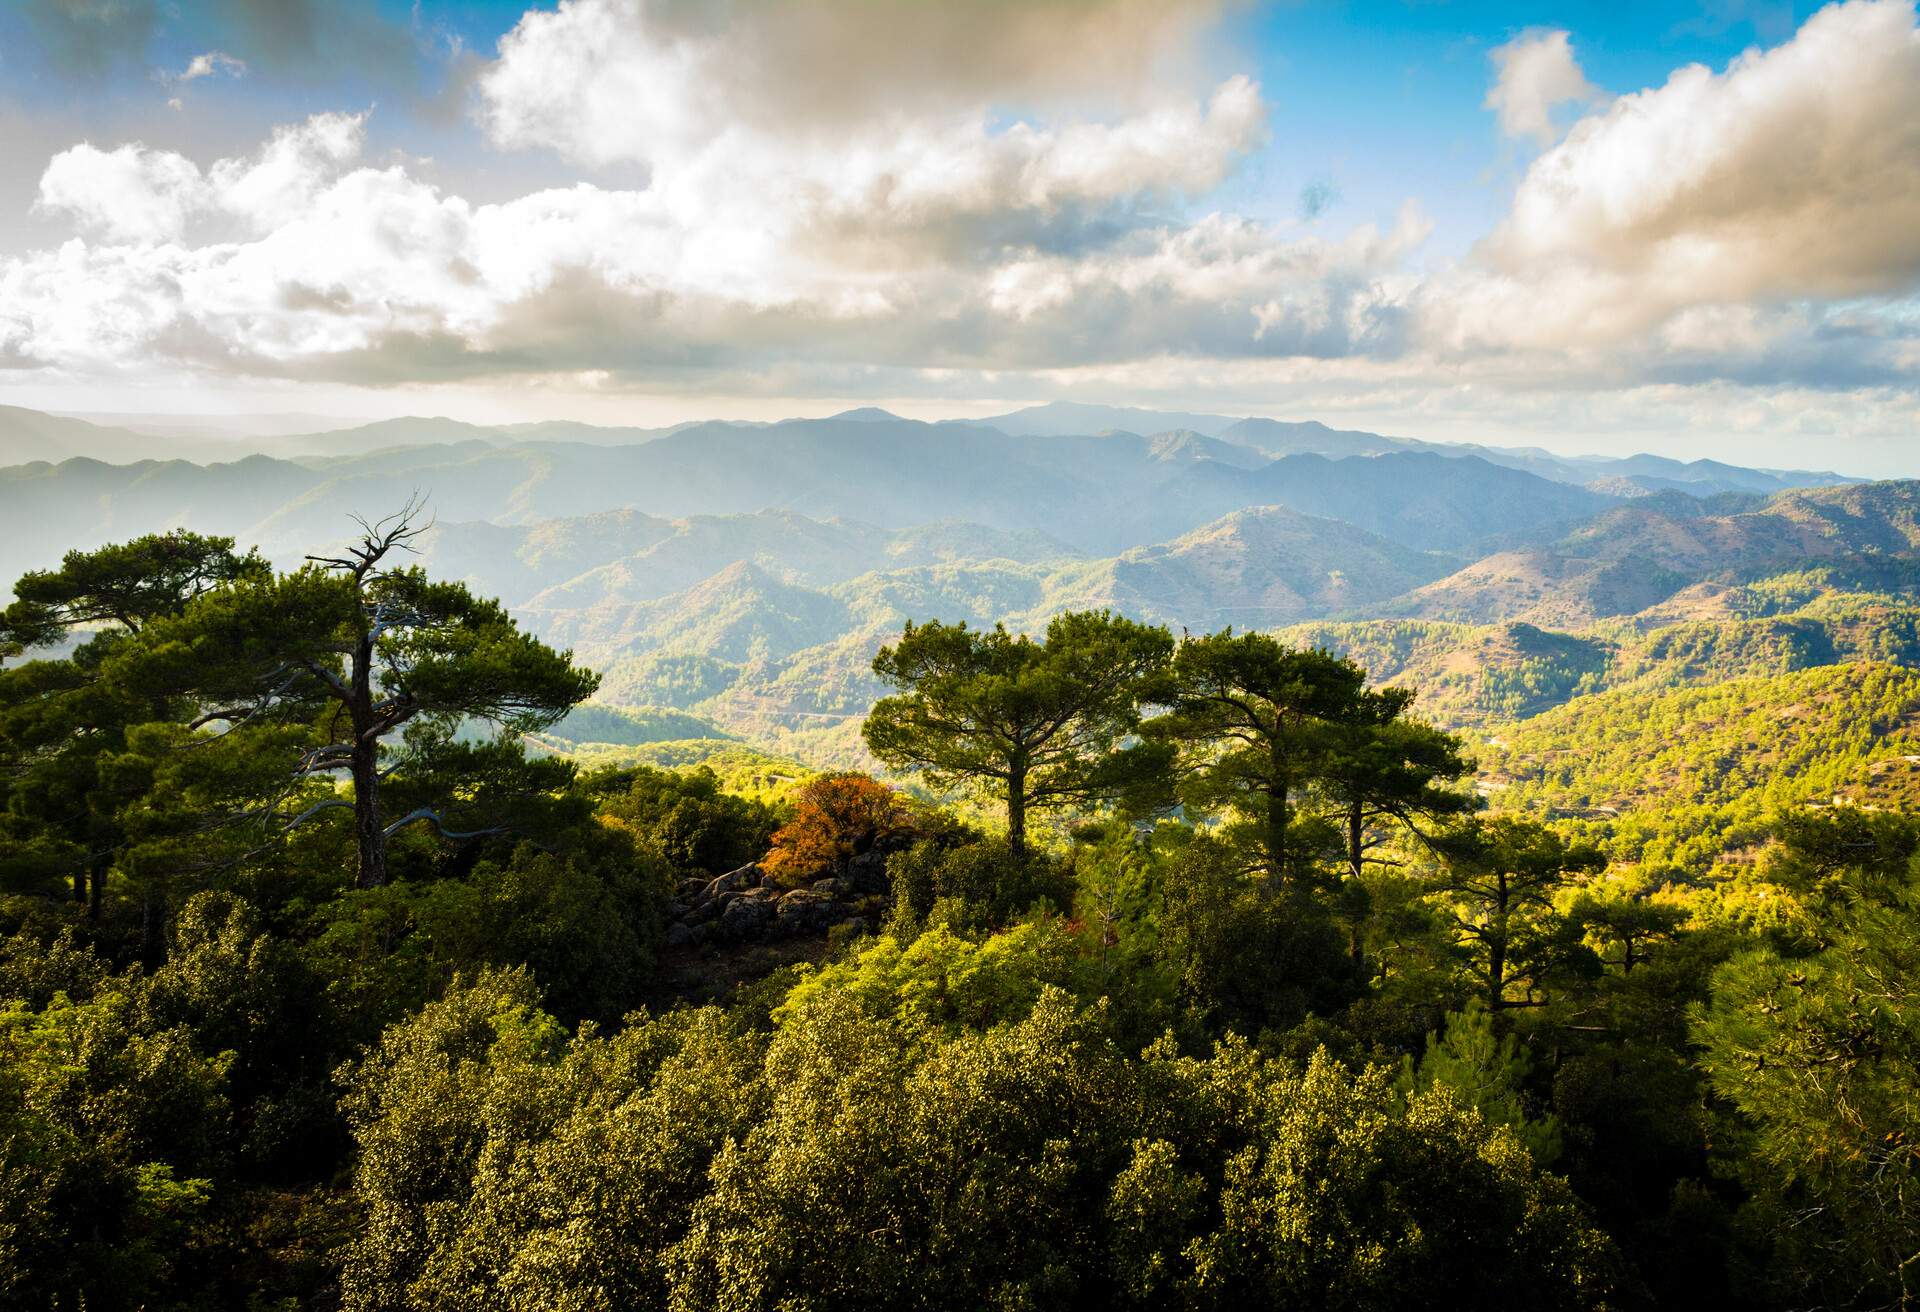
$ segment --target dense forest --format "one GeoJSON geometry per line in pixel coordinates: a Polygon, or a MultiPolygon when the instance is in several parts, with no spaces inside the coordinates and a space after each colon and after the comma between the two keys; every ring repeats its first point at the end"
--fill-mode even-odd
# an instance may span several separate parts
{"type": "Polygon", "coordinates": [[[878,653],[863,745],[889,772],[722,779],[711,770],[589,765],[540,746],[598,680],[486,597],[410,563],[419,520],[406,512],[287,572],[221,538],[177,531],[83,552],[19,580],[0,629],[0,1305],[47,1309],[1206,1308],[1912,1308],[1920,1293],[1920,819],[1849,793],[1868,739],[1910,732],[1913,673],[1868,662],[1803,670],[1754,657],[1755,680],[1674,694],[1616,688],[1547,713],[1497,743],[1448,734],[1353,660],[1263,632],[1181,633],[1098,609],[1062,612],[1030,636],[960,622],[908,624],[878,653]],[[1648,724],[1673,750],[1649,759],[1648,724]]]}

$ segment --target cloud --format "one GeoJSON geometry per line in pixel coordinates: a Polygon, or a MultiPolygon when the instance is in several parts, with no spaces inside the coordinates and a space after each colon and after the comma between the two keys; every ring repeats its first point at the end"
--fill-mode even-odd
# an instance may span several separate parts
{"type": "Polygon", "coordinates": [[[642,165],[662,211],[684,227],[724,233],[762,277],[815,261],[881,265],[965,256],[973,248],[1099,240],[1157,208],[1211,191],[1266,137],[1265,107],[1252,80],[1232,75],[1197,95],[1190,77],[1156,78],[1159,66],[1180,64],[1197,28],[1218,17],[1218,4],[1145,0],[1047,0],[1000,10],[985,24],[973,7],[949,3],[856,5],[809,0],[690,7],[654,0],[569,0],[554,11],[530,11],[500,43],[499,58],[477,79],[479,117],[492,139],[505,148],[547,148],[588,167],[642,165]]]}
{"type": "Polygon", "coordinates": [[[1461,361],[1498,356],[1549,376],[1762,378],[1770,368],[1784,381],[1840,386],[1867,376],[1915,378],[1911,295],[1920,284],[1920,27],[1907,0],[1854,0],[1816,12],[1785,44],[1745,53],[1719,73],[1697,64],[1676,70],[1662,86],[1621,97],[1581,120],[1525,170],[1506,217],[1463,267],[1433,278],[1418,297],[1422,337],[1437,353],[1461,361]]]}
{"type": "MultiPolygon", "coordinates": [[[[42,175],[40,209],[73,222],[73,240],[0,262],[0,360],[67,372],[183,370],[368,383],[594,376],[613,386],[725,389],[978,387],[1177,376],[1278,397],[1346,386],[1377,396],[1481,386],[1505,395],[1723,386],[1912,394],[1920,375],[1920,50],[1911,6],[1866,0],[1821,11],[1787,43],[1593,107],[1526,166],[1504,220],[1465,260],[1417,270],[1430,225],[1418,205],[1343,233],[1313,225],[1317,200],[1294,219],[1263,222],[1216,208],[1221,186],[1268,134],[1268,107],[1254,82],[1209,66],[1190,28],[1212,10],[1041,2],[944,66],[916,45],[950,37],[950,6],[858,6],[881,30],[855,33],[820,5],[711,7],[572,0],[524,19],[476,81],[476,113],[496,142],[579,160],[582,180],[481,203],[412,161],[364,158],[367,114],[324,114],[277,129],[252,152],[207,161],[133,144],[63,150],[42,175]],[[832,35],[848,39],[844,78],[792,71],[774,57],[789,36],[802,53],[832,35]],[[1085,39],[1087,66],[1129,73],[1106,86],[1029,48],[1066,32],[1085,39]]],[[[1500,113],[1531,103],[1550,125],[1568,82],[1515,71],[1545,50],[1579,73],[1563,33],[1507,48],[1500,113]]]]}
{"type": "MultiPolygon", "coordinates": [[[[208,164],[129,145],[120,169],[152,184],[68,182],[106,173],[91,146],[56,156],[42,189],[42,208],[73,214],[84,235],[109,242],[199,241],[166,260],[92,248],[62,249],[59,267],[138,281],[92,355],[131,351],[144,322],[152,351],[181,350],[189,363],[275,372],[320,365],[365,369],[598,368],[632,373],[804,358],[1017,363],[1019,353],[1064,362],[1140,349],[1271,351],[1297,331],[1313,269],[1359,285],[1351,253],[1244,223],[1234,230],[1184,225],[1179,211],[1219,186],[1267,134],[1265,103],[1247,76],[1203,77],[1187,61],[1194,30],[1219,15],[1213,2],[1038,0],[982,25],[970,6],[739,3],[725,8],[623,0],[575,0],[524,16],[477,82],[481,120],[500,145],[545,148],[590,165],[645,165],[642,188],[577,184],[482,206],[437,190],[402,167],[355,168],[364,120],[332,115],[280,130],[253,155],[208,164]],[[1043,312],[1015,283],[1061,277],[1072,286],[1065,304],[1043,312]],[[1160,320],[1123,324],[1129,295],[1162,300],[1160,320]],[[391,360],[374,364],[371,353],[405,339],[391,360]],[[1075,314],[1116,326],[1086,333],[1075,314]]],[[[57,359],[68,308],[32,305],[52,258],[11,270],[21,305],[9,334],[15,352],[57,359]]],[[[1347,333],[1348,290],[1315,310],[1317,341],[1347,333]]]]}
{"type": "Polygon", "coordinates": [[[83,232],[113,241],[153,244],[180,241],[193,221],[209,217],[237,219],[252,231],[266,233],[296,218],[343,165],[359,155],[366,116],[332,113],[312,116],[303,124],[279,128],[254,157],[219,160],[206,172],[185,156],[131,142],[107,152],[85,143],[55,155],[41,177],[37,205],[42,211],[71,215],[83,232]]]}
{"type": "Polygon", "coordinates": [[[1496,111],[1502,131],[1510,138],[1526,138],[1543,147],[1552,145],[1562,135],[1554,120],[1554,110],[1566,105],[1590,106],[1604,100],[1604,93],[1588,82],[1573,52],[1569,33],[1563,30],[1532,31],[1496,48],[1489,54],[1498,74],[1486,97],[1485,106],[1496,111]]]}
{"type": "Polygon", "coordinates": [[[708,149],[721,137],[746,136],[830,146],[846,132],[882,139],[891,127],[1003,105],[1124,108],[1152,98],[1156,82],[1189,82],[1184,72],[1199,35],[1219,21],[1223,0],[1040,0],[996,7],[986,19],[976,5],[946,0],[874,4],[826,0],[738,0],[695,5],[668,0],[563,0],[555,10],[531,9],[500,42],[498,59],[481,80],[483,122],[502,144],[549,147],[583,163],[683,161],[708,149]]]}
{"type": "Polygon", "coordinates": [[[201,203],[202,174],[195,163],[175,153],[151,150],[134,142],[105,151],[84,142],[53,157],[41,179],[37,204],[43,211],[70,215],[82,230],[116,241],[151,243],[174,241],[182,237],[188,218],[201,203]]]}
{"type": "Polygon", "coordinates": [[[1567,261],[1628,279],[1661,304],[1764,297],[1841,297],[1905,291],[1920,273],[1920,31],[1908,0],[1855,0],[1819,11],[1781,47],[1742,55],[1720,74],[1696,65],[1677,70],[1662,87],[1624,97],[1576,125],[1564,142],[1535,161],[1518,188],[1509,217],[1488,243],[1489,256],[1506,268],[1534,268],[1567,261]]]}
{"type": "Polygon", "coordinates": [[[207,204],[245,221],[254,232],[265,233],[292,221],[310,206],[342,167],[360,156],[367,114],[326,113],[313,116],[300,125],[280,127],[253,158],[221,160],[209,170],[207,204]]]}
{"type": "MultiPolygon", "coordinates": [[[[1131,217],[1103,238],[895,251],[880,259],[852,232],[826,242],[817,226],[831,216],[854,224],[858,208],[811,202],[809,228],[788,212],[759,227],[748,209],[706,211],[725,222],[688,224],[671,194],[579,184],[478,206],[395,167],[360,166],[364,117],[330,115],[280,130],[254,154],[207,165],[136,146],[64,151],[48,169],[41,203],[73,213],[96,238],[0,265],[0,337],[12,354],[74,367],[171,363],[193,368],[384,380],[416,368],[436,377],[594,369],[630,379],[783,365],[1028,369],[1169,353],[1273,356],[1395,350],[1400,322],[1390,270],[1426,233],[1414,210],[1387,234],[1364,227],[1334,242],[1218,214],[1190,223],[1131,217]]],[[[919,211],[989,222],[995,204],[1032,212],[1006,230],[1040,232],[1080,197],[1111,198],[1216,165],[1172,158],[1165,143],[1184,141],[1215,118],[1243,112],[1248,89],[1235,81],[1200,106],[1103,125],[1005,131],[1000,153],[973,157],[970,176],[946,159],[929,160],[927,178],[895,179],[881,230],[919,211]]]]}
{"type": "Polygon", "coordinates": [[[183,83],[223,73],[236,78],[245,76],[248,70],[246,62],[216,50],[195,55],[182,72],[170,79],[176,83],[183,83]]]}

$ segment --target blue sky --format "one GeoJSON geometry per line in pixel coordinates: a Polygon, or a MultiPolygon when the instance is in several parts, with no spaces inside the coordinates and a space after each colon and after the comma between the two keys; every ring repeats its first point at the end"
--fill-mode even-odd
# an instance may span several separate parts
{"type": "Polygon", "coordinates": [[[1306,417],[1400,432],[1920,472],[1909,451],[1920,373],[1914,305],[1919,223],[1920,39],[1912,4],[1237,4],[1214,0],[1041,0],[1034,4],[592,0],[550,6],[158,0],[24,0],[0,16],[0,403],[108,412],[292,410],[358,416],[416,412],[648,422],[708,413],[768,416],[873,401],[914,413],[971,413],[1054,396],[1306,417]]]}

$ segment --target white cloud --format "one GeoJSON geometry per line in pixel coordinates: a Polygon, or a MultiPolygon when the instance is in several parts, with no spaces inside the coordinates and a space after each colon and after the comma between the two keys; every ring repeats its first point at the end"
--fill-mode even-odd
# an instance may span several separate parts
{"type": "Polygon", "coordinates": [[[220,159],[205,172],[186,156],[131,143],[107,152],[85,143],[55,155],[42,175],[37,205],[44,211],[71,215],[84,232],[110,240],[147,244],[182,240],[191,222],[218,213],[241,219],[252,231],[267,233],[297,217],[361,150],[366,115],[316,114],[301,124],[281,127],[252,159],[220,159]]]}
{"type": "Polygon", "coordinates": [[[972,115],[985,106],[1005,105],[1121,111],[1153,99],[1162,85],[1191,83],[1195,37],[1216,23],[1229,0],[1029,0],[984,14],[974,4],[935,0],[906,4],[848,4],[840,0],[732,0],[728,3],[688,4],[665,0],[562,0],[554,10],[531,9],[500,43],[499,59],[481,77],[482,117],[497,140],[507,144],[550,147],[585,163],[686,161],[733,134],[827,147],[853,136],[881,139],[895,126],[972,115]]]}
{"type": "MultiPolygon", "coordinates": [[[[723,27],[710,6],[666,7],[629,0],[575,0],[525,18],[479,83],[484,123],[501,143],[553,151],[614,172],[488,204],[433,184],[418,164],[363,161],[367,114],[326,114],[279,129],[253,153],[203,163],[140,145],[75,147],[54,157],[41,181],[40,208],[73,220],[77,239],[0,263],[0,361],[67,371],[165,369],[381,383],[478,377],[601,377],[618,386],[790,389],[993,385],[990,380],[1179,379],[1254,395],[1389,396],[1477,387],[1508,397],[1719,387],[1913,391],[1920,372],[1920,318],[1908,297],[1920,272],[1920,43],[1908,4],[1859,2],[1822,11],[1787,44],[1593,108],[1526,168],[1505,221],[1465,262],[1422,274],[1412,270],[1430,226],[1414,203],[1392,221],[1340,235],[1208,209],[1216,191],[1266,135],[1268,108],[1252,81],[1213,69],[1154,72],[1209,10],[1060,0],[1010,12],[1008,31],[939,65],[951,6],[877,6],[877,33],[850,33],[818,5],[737,4],[723,27]],[[1039,56],[1036,34],[1082,38],[1089,68],[1129,70],[1107,84],[1039,56]],[[833,78],[807,52],[830,36],[851,42],[833,78]]],[[[1492,104],[1512,130],[1538,138],[1584,83],[1563,32],[1507,48],[1492,104]]]]}
{"type": "Polygon", "coordinates": [[[1601,102],[1605,95],[1587,80],[1573,52],[1569,33],[1563,30],[1529,32],[1491,51],[1490,57],[1497,69],[1496,81],[1486,96],[1485,106],[1496,111],[1502,131],[1511,138],[1528,138],[1543,147],[1553,144],[1562,135],[1554,120],[1554,110],[1570,104],[1589,106],[1601,102]]]}
{"type": "Polygon", "coordinates": [[[1908,0],[1853,0],[1816,13],[1792,40],[1772,50],[1748,52],[1719,74],[1697,65],[1678,70],[1662,87],[1627,96],[1577,124],[1564,142],[1535,161],[1520,185],[1509,217],[1488,244],[1488,253],[1505,269],[1535,270],[1565,261],[1626,278],[1658,304],[1758,297],[1839,297],[1903,291],[1920,275],[1920,31],[1908,0]]]}
{"type": "Polygon", "coordinates": [[[358,157],[364,141],[366,114],[327,113],[311,116],[305,123],[276,129],[268,143],[250,160],[227,159],[217,162],[209,172],[213,204],[247,221],[256,231],[267,232],[300,216],[341,167],[358,157]]]}
{"type": "Polygon", "coordinates": [[[246,62],[216,50],[202,53],[193,57],[185,69],[170,80],[176,83],[183,83],[209,77],[219,73],[236,78],[245,76],[248,71],[246,62]]]}
{"type": "Polygon", "coordinates": [[[758,2],[689,7],[648,0],[569,0],[554,11],[531,11],[501,43],[499,59],[478,79],[481,118],[492,138],[502,146],[547,148],[587,165],[644,164],[661,211],[688,232],[710,231],[736,271],[764,281],[810,265],[900,267],[934,258],[964,259],[977,248],[1069,238],[1078,225],[1111,224],[1114,212],[1206,194],[1266,138],[1265,108],[1253,81],[1234,75],[1196,97],[1187,78],[1160,81],[1149,72],[1182,49],[1199,19],[1216,17],[1217,4],[1142,0],[1047,0],[997,11],[989,23],[967,6],[758,2]],[[997,109],[1011,102],[1029,111],[1011,123],[1000,122],[997,109]]]}
{"type": "Polygon", "coordinates": [[[1683,375],[1847,384],[1914,376],[1912,293],[1920,282],[1920,29],[1908,0],[1856,0],[1822,9],[1780,47],[1744,54],[1720,73],[1695,64],[1678,70],[1661,86],[1620,98],[1577,122],[1563,141],[1534,160],[1519,184],[1508,215],[1463,267],[1432,279],[1419,295],[1420,336],[1435,352],[1459,362],[1495,357],[1544,379],[1578,377],[1627,381],[1683,375]]]}
{"type": "MultiPolygon", "coordinates": [[[[408,347],[373,360],[382,343],[435,343],[420,368],[570,368],[569,351],[615,371],[791,357],[1000,359],[1016,348],[1075,359],[1144,338],[1161,350],[1198,315],[1218,346],[1281,340],[1277,308],[1323,260],[1315,242],[1288,256],[1289,237],[1248,225],[1227,245],[1171,219],[1185,200],[1210,193],[1266,135],[1266,107],[1251,79],[1171,77],[1194,24],[1217,14],[1213,0],[1038,0],[983,26],[966,6],[737,3],[719,23],[712,9],[628,0],[575,0],[525,16],[479,83],[487,128],[502,145],[540,145],[588,162],[644,161],[649,177],[639,190],[579,184],[484,206],[438,191],[402,168],[356,169],[365,116],[323,115],[278,131],[256,154],[198,168],[178,155],[140,154],[180,175],[165,220],[84,231],[111,240],[201,237],[174,257],[174,303],[136,296],[97,350],[124,347],[145,320],[160,350],[229,368],[409,368],[408,347]],[[1115,318],[1128,295],[1159,295],[1178,311],[1109,339],[1012,311],[988,290],[1055,260],[1068,267],[1074,312],[1115,318]],[[997,108],[1012,99],[1030,112],[1010,117],[997,108]],[[1009,314],[1025,332],[995,331],[1009,314]],[[821,76],[829,53],[844,73],[821,76]]],[[[69,316],[55,306],[35,314],[32,260],[12,270],[21,305],[11,331],[13,354],[48,360],[69,316]]],[[[148,280],[151,262],[88,246],[58,257],[106,278],[148,280]]]]}
{"type": "Polygon", "coordinates": [[[111,240],[150,243],[178,240],[189,217],[200,203],[203,179],[197,165],[176,153],[151,150],[135,142],[106,151],[84,142],[53,157],[40,180],[38,206],[44,211],[69,215],[83,230],[111,240]]]}

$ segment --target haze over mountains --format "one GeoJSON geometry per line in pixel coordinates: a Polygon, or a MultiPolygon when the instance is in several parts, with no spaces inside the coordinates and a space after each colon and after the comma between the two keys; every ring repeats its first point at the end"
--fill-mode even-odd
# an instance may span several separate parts
{"type": "MultiPolygon", "coordinates": [[[[1754,585],[1814,568],[1827,573],[1767,621],[1788,629],[1727,639],[1742,669],[1850,658],[1861,645],[1798,612],[1821,598],[1869,594],[1902,605],[1920,548],[1920,483],[1863,483],[1832,473],[1430,443],[1299,422],[1055,403],[985,420],[921,423],[871,409],[771,424],[707,422],[650,431],[561,423],[488,428],[441,419],[398,419],[342,431],[184,441],[27,411],[0,409],[0,572],[10,579],[67,551],[175,526],[231,535],[287,565],[339,538],[355,514],[378,517],[420,493],[437,522],[420,547],[427,568],[503,598],[527,625],[607,673],[601,703],[644,708],[622,733],[732,733],[827,759],[852,751],[849,727],[879,691],[866,666],[904,621],[937,618],[1036,630],[1061,611],[1102,606],[1195,632],[1223,627],[1282,629],[1366,656],[1379,678],[1419,677],[1430,712],[1457,724],[1544,708],[1607,683],[1702,673],[1645,638],[1672,627],[1756,624],[1754,585]]],[[[575,720],[575,734],[611,732],[601,714],[575,720]]],[[[1723,650],[1696,633],[1690,652],[1723,650]]]]}

